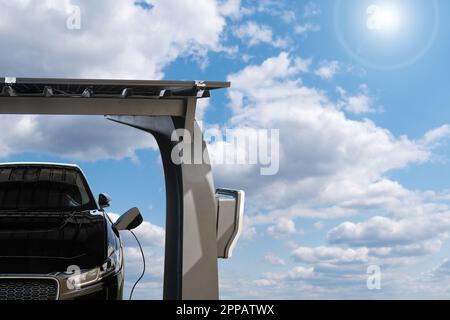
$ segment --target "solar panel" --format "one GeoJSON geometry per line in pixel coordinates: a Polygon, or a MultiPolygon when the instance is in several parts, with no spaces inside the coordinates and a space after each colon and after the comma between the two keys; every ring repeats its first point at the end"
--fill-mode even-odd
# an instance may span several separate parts
{"type": "Polygon", "coordinates": [[[210,96],[210,90],[225,88],[231,87],[229,82],[202,81],[174,81],[152,80],[101,80],[79,79],[56,79],[34,78],[22,78],[4,77],[0,79],[0,97],[54,97],[115,98],[119,97],[124,98],[160,98],[193,97],[204,98],[210,96]]]}

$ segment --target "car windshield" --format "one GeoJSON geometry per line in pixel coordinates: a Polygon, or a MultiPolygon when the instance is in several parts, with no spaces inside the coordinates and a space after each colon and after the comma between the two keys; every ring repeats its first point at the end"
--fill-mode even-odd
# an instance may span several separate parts
{"type": "Polygon", "coordinates": [[[0,167],[0,211],[26,211],[64,212],[92,210],[96,209],[96,205],[91,193],[83,176],[80,171],[75,168],[66,167],[22,166],[13,166],[9,167],[0,167]]]}

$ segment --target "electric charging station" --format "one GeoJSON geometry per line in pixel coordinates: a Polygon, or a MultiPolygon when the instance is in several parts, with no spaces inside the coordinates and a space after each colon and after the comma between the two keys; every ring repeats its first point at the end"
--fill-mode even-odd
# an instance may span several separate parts
{"type": "MultiPolygon", "coordinates": [[[[172,161],[171,154],[177,142],[172,140],[173,133],[179,129],[186,129],[192,136],[200,130],[195,119],[197,99],[209,97],[212,90],[228,88],[231,83],[225,82],[191,81],[158,81],[58,79],[18,78],[8,77],[0,79],[0,114],[71,115],[102,115],[113,121],[145,131],[153,135],[158,143],[164,168],[166,191],[166,228],[163,299],[171,300],[219,299],[218,278],[218,258],[230,258],[241,231],[245,192],[225,189],[215,189],[211,166],[208,161],[176,164],[172,161]]],[[[203,158],[208,157],[206,142],[202,138],[201,147],[203,158]]],[[[193,153],[195,147],[193,143],[189,145],[193,153]]]]}

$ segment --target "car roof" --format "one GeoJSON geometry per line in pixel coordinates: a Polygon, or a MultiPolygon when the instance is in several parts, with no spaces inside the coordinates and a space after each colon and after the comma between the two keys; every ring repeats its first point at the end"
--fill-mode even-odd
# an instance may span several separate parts
{"type": "Polygon", "coordinates": [[[11,162],[9,163],[0,163],[0,167],[11,166],[37,166],[56,167],[64,167],[69,168],[80,169],[79,165],[73,164],[61,163],[41,162],[11,162]]]}

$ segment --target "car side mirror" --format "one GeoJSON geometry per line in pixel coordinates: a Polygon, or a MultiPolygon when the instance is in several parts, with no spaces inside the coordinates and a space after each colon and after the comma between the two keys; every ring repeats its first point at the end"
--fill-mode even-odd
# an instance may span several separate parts
{"type": "Polygon", "coordinates": [[[112,201],[111,197],[108,195],[104,193],[100,193],[102,194],[99,194],[98,202],[101,209],[109,207],[112,201]]]}
{"type": "Polygon", "coordinates": [[[131,230],[137,228],[143,222],[143,218],[138,208],[132,208],[125,213],[121,216],[118,219],[114,224],[115,229],[119,231],[126,230],[131,230]]]}

